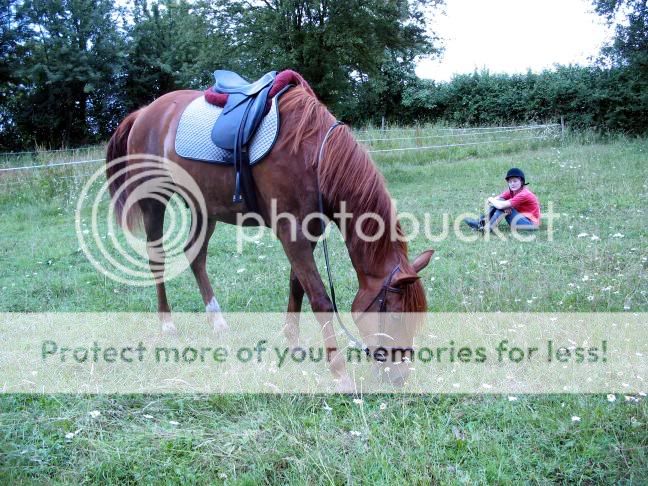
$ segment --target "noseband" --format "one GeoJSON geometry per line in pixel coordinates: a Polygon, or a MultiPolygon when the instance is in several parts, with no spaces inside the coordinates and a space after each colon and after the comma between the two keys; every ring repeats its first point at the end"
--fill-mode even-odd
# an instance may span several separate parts
{"type": "MultiPolygon", "coordinates": [[[[326,228],[326,224],[324,220],[324,209],[323,198],[320,188],[318,171],[316,167],[319,209],[322,218],[320,218],[322,234],[323,253],[324,253],[330,292],[334,313],[340,326],[353,345],[363,350],[367,356],[371,356],[369,348],[365,345],[361,339],[355,338],[342,321],[337,307],[330,263],[327,241],[326,228]]],[[[400,271],[400,264],[397,264],[392,270],[383,283],[381,289],[357,319],[357,323],[368,313],[370,308],[377,302],[379,303],[380,323],[380,334],[384,336],[384,315],[387,311],[387,297],[388,293],[403,294],[403,290],[391,285],[392,280],[396,274],[400,271]]],[[[327,131],[320,147],[318,159],[318,167],[321,162],[325,144],[332,131],[337,127],[344,123],[337,121],[327,131]]]]}
{"type": "Polygon", "coordinates": [[[391,286],[391,282],[396,273],[400,271],[400,263],[394,267],[389,275],[383,284],[380,291],[374,298],[363,312],[358,321],[364,316],[375,302],[378,301],[380,305],[379,310],[380,314],[386,312],[386,307],[387,293],[389,292],[403,295],[403,290],[399,288],[391,286]]]}

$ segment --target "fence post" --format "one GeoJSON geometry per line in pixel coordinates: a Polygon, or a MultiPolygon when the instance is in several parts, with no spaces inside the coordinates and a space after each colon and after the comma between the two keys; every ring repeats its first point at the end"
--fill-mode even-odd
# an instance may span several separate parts
{"type": "Polygon", "coordinates": [[[385,117],[383,114],[381,124],[381,131],[384,132],[385,130],[385,117]]]}
{"type": "Polygon", "coordinates": [[[561,114],[560,120],[561,130],[561,140],[564,140],[564,133],[565,129],[564,118],[561,114]]]}

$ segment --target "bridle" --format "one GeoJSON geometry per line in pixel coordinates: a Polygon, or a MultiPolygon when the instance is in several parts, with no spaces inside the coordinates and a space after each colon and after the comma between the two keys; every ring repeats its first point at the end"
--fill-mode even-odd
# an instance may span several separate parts
{"type": "Polygon", "coordinates": [[[399,288],[391,286],[391,281],[396,273],[400,271],[400,264],[397,264],[392,270],[388,277],[384,281],[380,291],[374,298],[362,313],[358,320],[359,321],[368,311],[375,302],[378,301],[380,305],[379,310],[380,313],[386,313],[386,306],[387,294],[388,292],[400,294],[403,294],[403,290],[399,288]]]}
{"type": "MultiPolygon", "coordinates": [[[[325,145],[327,140],[334,129],[344,123],[337,120],[328,130],[321,144],[319,152],[316,170],[318,197],[323,248],[331,298],[334,312],[337,322],[350,340],[350,344],[363,350],[367,356],[371,356],[369,348],[364,344],[362,340],[355,337],[344,324],[341,318],[337,307],[328,249],[326,229],[326,223],[324,219],[324,211],[323,196],[320,189],[319,182],[319,173],[318,169],[322,159],[325,145]]],[[[368,311],[376,302],[380,303],[378,312],[381,316],[380,321],[380,336],[385,335],[385,328],[384,316],[387,311],[387,297],[389,293],[403,294],[403,290],[399,288],[392,286],[391,282],[396,274],[401,270],[400,264],[396,264],[388,276],[384,281],[380,290],[361,314],[355,322],[358,322],[367,315],[368,311]]]]}

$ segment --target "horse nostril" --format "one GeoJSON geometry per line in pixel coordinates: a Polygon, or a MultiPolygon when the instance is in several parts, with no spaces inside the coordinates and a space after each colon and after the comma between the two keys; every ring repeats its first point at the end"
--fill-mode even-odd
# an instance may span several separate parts
{"type": "Polygon", "coordinates": [[[374,351],[373,356],[376,361],[383,363],[387,360],[388,354],[387,356],[387,351],[383,348],[379,348],[374,351]]]}

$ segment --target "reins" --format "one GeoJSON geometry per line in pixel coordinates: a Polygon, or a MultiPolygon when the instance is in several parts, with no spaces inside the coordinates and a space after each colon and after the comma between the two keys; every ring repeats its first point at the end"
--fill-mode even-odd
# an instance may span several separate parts
{"type": "MultiPolygon", "coordinates": [[[[356,338],[348,329],[344,324],[339,314],[336,300],[328,249],[324,208],[323,197],[319,183],[319,167],[322,161],[325,145],[332,131],[339,126],[343,125],[343,122],[337,121],[328,129],[322,142],[319,150],[316,170],[318,198],[322,236],[322,243],[329,286],[329,290],[332,302],[334,314],[339,325],[350,340],[350,344],[363,350],[367,356],[370,356],[370,350],[361,339],[356,338]]],[[[384,283],[380,291],[369,304],[358,319],[358,321],[363,318],[377,299],[380,305],[379,313],[386,313],[387,295],[388,292],[402,294],[403,290],[391,286],[391,281],[396,273],[400,270],[400,265],[396,265],[384,283]]],[[[384,333],[384,323],[381,316],[381,333],[384,333]]]]}

